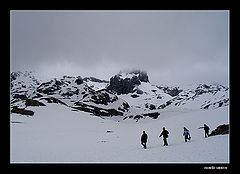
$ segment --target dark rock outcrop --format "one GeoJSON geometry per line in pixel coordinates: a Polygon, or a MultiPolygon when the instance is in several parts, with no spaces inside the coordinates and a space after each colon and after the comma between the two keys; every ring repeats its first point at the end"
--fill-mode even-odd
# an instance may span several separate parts
{"type": "Polygon", "coordinates": [[[143,91],[139,89],[137,89],[136,92],[138,94],[143,94],[143,91]]]}
{"type": "Polygon", "coordinates": [[[74,107],[72,107],[72,108],[83,111],[92,113],[97,116],[120,116],[118,115],[122,116],[123,114],[123,113],[118,111],[115,109],[108,109],[100,108],[96,106],[90,105],[88,105],[82,102],[76,102],[74,107]]]}
{"type": "Polygon", "coordinates": [[[87,82],[88,81],[96,82],[101,83],[109,83],[109,81],[98,79],[94,77],[86,77],[82,79],[84,80],[83,81],[87,82]]]}
{"type": "Polygon", "coordinates": [[[16,106],[14,106],[11,111],[11,113],[15,113],[23,115],[28,115],[33,116],[34,114],[34,112],[33,111],[20,108],[19,108],[16,106]]]}
{"type": "Polygon", "coordinates": [[[47,106],[45,104],[40,102],[36,100],[30,99],[26,99],[25,104],[27,106],[47,106]]]}
{"type": "Polygon", "coordinates": [[[140,96],[139,95],[133,94],[131,96],[132,98],[136,98],[140,96]]]}
{"type": "Polygon", "coordinates": [[[27,96],[23,94],[16,94],[12,97],[15,99],[17,99],[26,100],[27,98],[27,96]]]}
{"type": "Polygon", "coordinates": [[[76,80],[75,79],[75,84],[76,82],[78,86],[79,85],[83,83],[83,78],[82,80],[81,76],[78,76],[76,80]]]}
{"type": "Polygon", "coordinates": [[[153,113],[148,113],[142,114],[138,115],[140,114],[133,116],[135,115],[131,115],[126,117],[125,116],[123,120],[127,119],[128,118],[132,118],[136,120],[137,121],[142,118],[147,117],[149,117],[153,119],[157,119],[160,114],[159,112],[151,112],[153,113]]]}
{"type": "Polygon", "coordinates": [[[155,112],[153,113],[147,113],[142,115],[145,116],[149,116],[150,118],[157,119],[160,114],[159,112],[155,112]]]}
{"type": "Polygon", "coordinates": [[[115,96],[111,98],[108,92],[107,92],[103,90],[102,91],[98,91],[94,94],[96,95],[92,95],[90,101],[91,101],[96,104],[100,104],[109,105],[107,104],[112,103],[118,100],[118,98],[119,97],[115,96]]]}
{"type": "Polygon", "coordinates": [[[156,106],[152,104],[150,104],[149,109],[152,110],[156,109],[156,106]]]}
{"type": "Polygon", "coordinates": [[[221,107],[227,105],[228,105],[229,101],[228,97],[227,99],[223,99],[219,101],[211,103],[206,105],[202,105],[201,108],[202,109],[209,109],[209,107],[213,106],[217,107],[221,107]]]}
{"type": "Polygon", "coordinates": [[[228,134],[229,134],[229,124],[222,124],[224,125],[220,125],[214,130],[213,130],[209,136],[219,135],[228,134]]]}
{"type": "Polygon", "coordinates": [[[138,71],[134,71],[127,73],[131,77],[125,77],[121,74],[118,74],[112,77],[111,77],[109,86],[106,88],[109,90],[116,92],[118,95],[123,94],[133,93],[134,91],[134,87],[141,84],[141,82],[149,82],[148,77],[146,72],[141,71],[137,70],[138,71]]]}
{"type": "Polygon", "coordinates": [[[183,91],[184,90],[180,89],[177,87],[172,88],[166,87],[156,86],[160,89],[161,89],[166,93],[173,97],[178,95],[179,93],[183,91]]]}
{"type": "Polygon", "coordinates": [[[59,81],[55,79],[56,80],[52,80],[48,82],[43,83],[37,88],[37,92],[42,93],[49,95],[55,94],[54,93],[55,91],[60,90],[60,87],[62,83],[59,81]]]}
{"type": "Polygon", "coordinates": [[[45,100],[49,103],[54,103],[58,104],[59,103],[67,106],[65,103],[58,99],[54,97],[50,97],[46,98],[41,98],[41,100],[45,100]]]}
{"type": "Polygon", "coordinates": [[[94,115],[109,116],[118,115],[122,115],[123,113],[121,112],[125,112],[128,111],[129,107],[130,107],[128,103],[118,98],[119,97],[111,93],[107,90],[105,89],[101,89],[103,90],[94,91],[85,95],[81,101],[74,103],[76,107],[77,106],[81,106],[79,109],[84,111],[93,113],[94,115]],[[111,107],[107,107],[107,108],[105,107],[110,105],[109,104],[119,101],[120,100],[116,105],[112,105],[112,109],[111,107]]]}

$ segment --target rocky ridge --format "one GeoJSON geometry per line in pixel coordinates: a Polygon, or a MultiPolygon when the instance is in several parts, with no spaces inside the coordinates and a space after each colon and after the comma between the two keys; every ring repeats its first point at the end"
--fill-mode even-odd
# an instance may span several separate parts
{"type": "Polygon", "coordinates": [[[53,103],[62,104],[73,109],[74,111],[79,110],[99,116],[122,116],[124,119],[129,118],[133,118],[137,120],[141,118],[149,117],[156,119],[163,110],[178,108],[205,109],[213,109],[229,105],[229,98],[228,96],[229,88],[221,85],[217,85],[197,84],[188,86],[174,87],[152,85],[149,80],[147,73],[139,70],[127,72],[121,72],[110,78],[110,81],[102,80],[92,77],[87,77],[83,78],[80,76],[75,77],[69,76],[64,76],[61,78],[57,78],[44,82],[35,78],[35,76],[30,72],[12,72],[10,76],[10,88],[11,86],[10,103],[11,111],[14,112],[21,110],[21,114],[29,106],[43,106],[48,103],[53,103]]]}

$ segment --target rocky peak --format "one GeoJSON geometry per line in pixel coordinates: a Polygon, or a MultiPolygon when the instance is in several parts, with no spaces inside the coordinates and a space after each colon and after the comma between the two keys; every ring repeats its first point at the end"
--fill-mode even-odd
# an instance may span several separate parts
{"type": "Polygon", "coordinates": [[[148,76],[146,71],[137,70],[134,70],[130,71],[121,71],[116,75],[119,76],[124,79],[127,78],[131,78],[129,79],[134,78],[138,78],[140,82],[149,82],[148,76]]]}
{"type": "Polygon", "coordinates": [[[40,83],[40,80],[37,80],[35,77],[34,73],[30,71],[20,72],[20,71],[18,72],[11,72],[10,77],[11,93],[11,97],[17,96],[22,95],[20,96],[28,97],[28,96],[32,95],[36,88],[40,83]]]}
{"type": "Polygon", "coordinates": [[[110,83],[107,89],[117,93],[118,95],[123,94],[125,94],[132,93],[135,86],[137,86],[141,84],[141,82],[149,82],[147,73],[145,71],[135,70],[134,71],[126,72],[121,72],[114,76],[110,78],[110,83]]]}

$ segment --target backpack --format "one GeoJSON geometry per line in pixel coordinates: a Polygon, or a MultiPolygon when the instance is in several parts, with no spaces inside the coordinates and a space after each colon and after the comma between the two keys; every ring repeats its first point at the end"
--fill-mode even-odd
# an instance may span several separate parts
{"type": "Polygon", "coordinates": [[[166,129],[166,136],[164,137],[168,138],[168,135],[169,133],[166,129]]]}
{"type": "Polygon", "coordinates": [[[185,135],[190,135],[189,132],[189,130],[187,129],[184,130],[184,135],[187,136],[185,135]]]}
{"type": "Polygon", "coordinates": [[[204,126],[204,130],[209,131],[210,128],[208,126],[204,126]]]}

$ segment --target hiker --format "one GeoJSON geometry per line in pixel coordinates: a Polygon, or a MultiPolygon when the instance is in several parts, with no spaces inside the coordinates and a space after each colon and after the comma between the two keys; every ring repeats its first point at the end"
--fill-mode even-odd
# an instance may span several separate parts
{"type": "Polygon", "coordinates": [[[169,132],[164,128],[166,127],[163,127],[163,131],[161,133],[159,137],[163,136],[164,146],[168,146],[167,140],[169,132]]]}
{"type": "Polygon", "coordinates": [[[145,150],[146,148],[147,139],[148,137],[147,135],[144,130],[143,133],[141,137],[141,143],[143,146],[145,150]]]}
{"type": "Polygon", "coordinates": [[[188,142],[186,141],[191,139],[191,137],[189,131],[186,127],[184,127],[184,131],[183,135],[185,138],[185,142],[188,142]]]}
{"type": "Polygon", "coordinates": [[[209,129],[210,129],[205,123],[203,127],[199,127],[198,129],[199,129],[203,128],[205,132],[205,137],[206,139],[209,135],[209,129]]]}

